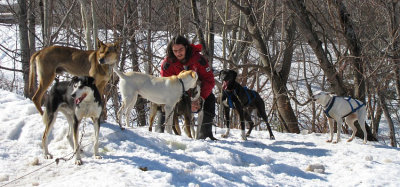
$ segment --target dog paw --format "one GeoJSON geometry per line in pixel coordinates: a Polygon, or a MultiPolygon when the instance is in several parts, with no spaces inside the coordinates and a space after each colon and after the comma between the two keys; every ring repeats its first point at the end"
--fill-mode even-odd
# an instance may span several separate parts
{"type": "Polygon", "coordinates": [[[50,154],[47,154],[43,157],[46,159],[52,159],[54,157],[50,154]]]}
{"type": "Polygon", "coordinates": [[[331,143],[336,144],[338,143],[338,141],[334,141],[331,143]]]}
{"type": "Polygon", "coordinates": [[[275,138],[276,137],[272,136],[271,135],[270,140],[275,140],[275,138]]]}
{"type": "Polygon", "coordinates": [[[223,138],[227,138],[228,136],[229,135],[224,134],[220,136],[223,138]]]}
{"type": "Polygon", "coordinates": [[[102,159],[102,156],[98,155],[93,156],[96,158],[94,159],[102,159]]]}
{"type": "Polygon", "coordinates": [[[242,136],[242,140],[247,141],[247,137],[246,136],[242,136]]]}
{"type": "Polygon", "coordinates": [[[349,142],[350,142],[354,139],[351,138],[346,141],[349,142]]]}
{"type": "Polygon", "coordinates": [[[330,143],[331,142],[333,141],[331,140],[326,140],[326,142],[330,143]]]}
{"type": "Polygon", "coordinates": [[[75,165],[82,165],[82,160],[80,159],[76,159],[75,161],[75,165]]]}

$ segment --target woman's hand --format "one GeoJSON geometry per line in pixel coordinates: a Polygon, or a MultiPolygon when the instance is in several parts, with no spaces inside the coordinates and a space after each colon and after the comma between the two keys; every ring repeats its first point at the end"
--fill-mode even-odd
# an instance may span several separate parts
{"type": "Polygon", "coordinates": [[[198,97],[200,98],[191,102],[191,111],[194,112],[199,112],[202,108],[203,103],[203,99],[202,97],[198,97]]]}

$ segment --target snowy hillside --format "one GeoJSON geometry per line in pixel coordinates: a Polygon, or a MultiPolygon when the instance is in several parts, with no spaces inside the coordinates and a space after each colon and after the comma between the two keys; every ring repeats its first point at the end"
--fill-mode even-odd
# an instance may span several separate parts
{"type": "MultiPolygon", "coordinates": [[[[82,158],[84,163],[80,166],[74,165],[74,160],[65,161],[61,160],[56,164],[55,159],[49,160],[44,159],[41,147],[41,139],[44,128],[41,118],[31,101],[8,91],[0,90],[0,186],[162,186],[347,186],[400,186],[400,149],[389,147],[378,142],[369,142],[365,146],[359,138],[350,143],[344,141],[349,135],[343,135],[342,142],[335,144],[325,143],[328,134],[287,134],[274,132],[276,140],[269,140],[268,133],[264,131],[254,131],[248,141],[240,140],[239,131],[231,130],[231,136],[227,139],[219,138],[225,129],[217,128],[215,136],[221,140],[215,142],[208,140],[193,140],[183,136],[179,136],[149,132],[146,127],[141,128],[135,127],[123,131],[113,122],[102,124],[100,132],[100,152],[104,159],[99,160],[94,159],[92,145],[93,127],[89,122],[84,125],[83,150],[82,158]],[[322,168],[310,171],[310,166],[322,166],[322,168]]],[[[50,137],[49,149],[55,158],[67,158],[71,156],[72,151],[65,137],[68,130],[66,119],[60,114],[50,137]]]]}

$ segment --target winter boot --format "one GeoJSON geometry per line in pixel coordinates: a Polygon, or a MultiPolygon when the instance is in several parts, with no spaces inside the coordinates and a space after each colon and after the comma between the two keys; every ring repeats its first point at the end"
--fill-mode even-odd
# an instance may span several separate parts
{"type": "Polygon", "coordinates": [[[206,139],[208,137],[212,140],[218,140],[213,136],[212,129],[213,121],[213,117],[211,115],[205,114],[204,114],[201,126],[200,125],[199,132],[197,138],[198,139],[206,139]]]}

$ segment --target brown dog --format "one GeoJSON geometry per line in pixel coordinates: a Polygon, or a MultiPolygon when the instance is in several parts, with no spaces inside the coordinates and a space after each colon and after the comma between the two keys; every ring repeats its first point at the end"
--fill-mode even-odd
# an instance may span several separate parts
{"type": "Polygon", "coordinates": [[[57,74],[67,71],[66,72],[76,76],[90,76],[95,78],[95,84],[103,98],[104,94],[104,89],[107,83],[110,79],[113,72],[112,67],[119,61],[120,49],[119,42],[112,44],[105,44],[98,39],[97,40],[99,46],[98,50],[81,50],[73,48],[60,46],[51,46],[43,49],[35,53],[31,56],[30,62],[29,85],[30,93],[32,90],[35,79],[35,74],[37,71],[39,84],[37,89],[32,99],[40,114],[43,115],[43,110],[41,109],[42,97],[55,78],[57,74]]]}

